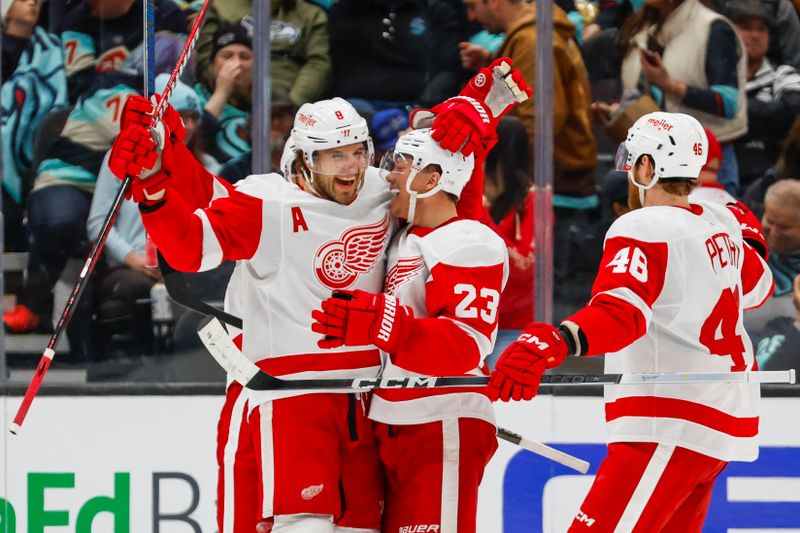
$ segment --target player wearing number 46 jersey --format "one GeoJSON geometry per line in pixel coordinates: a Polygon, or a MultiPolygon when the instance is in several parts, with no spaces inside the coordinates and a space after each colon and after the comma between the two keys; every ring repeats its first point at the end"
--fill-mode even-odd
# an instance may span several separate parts
{"type": "MultiPolygon", "coordinates": [[[[634,210],[618,219],[607,232],[603,256],[589,304],[561,323],[558,330],[548,324],[531,324],[500,358],[490,382],[493,397],[505,399],[532,399],[543,371],[560,363],[567,355],[588,356],[606,353],[605,370],[610,373],[684,372],[734,372],[756,370],[752,344],[742,324],[743,309],[760,306],[773,290],[772,276],[758,250],[767,255],[764,240],[754,218],[747,219],[740,206],[689,202],[688,193],[706,159],[707,139],[698,121],[683,114],[653,113],[640,118],[628,132],[623,163],[630,180],[629,203],[634,210]]],[[[606,386],[604,398],[610,449],[569,531],[608,532],[701,532],[715,480],[729,461],[754,461],[757,456],[759,385],[752,383],[606,386]]]]}
{"type": "MultiPolygon", "coordinates": [[[[475,221],[457,218],[456,201],[471,174],[474,159],[442,150],[431,137],[428,130],[415,130],[400,137],[394,150],[385,156],[381,168],[396,195],[390,203],[390,213],[409,220],[409,225],[395,237],[389,249],[385,293],[341,292],[322,303],[322,311],[315,311],[313,329],[327,337],[319,342],[321,347],[373,344],[381,349],[385,358],[383,377],[402,377],[426,375],[485,375],[484,357],[492,350],[497,328],[497,305],[509,271],[505,245],[489,228],[475,221]]],[[[478,487],[485,466],[497,447],[492,407],[484,388],[458,389],[375,390],[368,417],[374,421],[380,455],[386,474],[386,486],[383,532],[436,531],[443,533],[469,533],[475,531],[478,487]]]]}

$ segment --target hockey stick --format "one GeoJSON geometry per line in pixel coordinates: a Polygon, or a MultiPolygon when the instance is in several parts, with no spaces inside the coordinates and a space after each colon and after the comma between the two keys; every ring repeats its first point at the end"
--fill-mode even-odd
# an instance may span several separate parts
{"type": "MultiPolygon", "coordinates": [[[[134,177],[127,175],[116,196],[109,212],[79,274],[79,278],[70,295],[39,362],[20,406],[9,429],[12,434],[18,434],[36,395],[55,355],[55,348],[68,325],[74,313],[75,306],[82,294],[99,258],[112,226],[117,218],[126,194],[134,177]]],[[[153,124],[160,122],[164,110],[174,88],[175,81],[183,70],[199,35],[199,29],[205,17],[206,12],[213,0],[205,0],[195,22],[182,52],[167,84],[163,94],[154,112],[153,124]]]]}
{"type": "Polygon", "coordinates": [[[546,458],[575,470],[583,474],[587,473],[590,467],[590,463],[561,451],[541,443],[527,439],[517,434],[503,428],[497,427],[497,437],[546,458]]]}
{"type": "MultiPolygon", "coordinates": [[[[143,3],[143,35],[145,39],[143,45],[143,60],[144,66],[143,70],[144,76],[143,96],[149,100],[155,92],[155,54],[155,9],[154,0],[145,0],[143,3]]],[[[145,236],[145,267],[154,268],[158,266],[157,254],[155,245],[150,235],[146,231],[145,236]]]]}
{"type": "MultiPolygon", "coordinates": [[[[218,319],[214,317],[208,317],[197,331],[205,346],[218,363],[236,380],[250,389],[259,391],[332,389],[337,390],[345,389],[360,390],[380,388],[426,388],[480,386],[488,384],[489,377],[479,376],[431,377],[386,377],[284,380],[275,377],[263,371],[245,356],[235,345],[218,319]]],[[[779,371],[720,373],[629,374],[571,375],[543,375],[541,384],[578,385],[615,384],[645,384],[726,383],[747,382],[770,383],[795,383],[795,370],[779,371]]]]}
{"type": "MultiPolygon", "coordinates": [[[[202,341],[212,355],[233,379],[251,389],[252,381],[260,376],[267,377],[276,387],[256,390],[292,390],[303,389],[309,387],[282,387],[281,384],[293,384],[310,382],[338,382],[349,386],[323,388],[355,389],[382,388],[393,387],[392,383],[399,381],[391,378],[324,380],[312,380],[286,381],[275,378],[261,371],[258,367],[245,357],[232,341],[220,321],[215,317],[207,317],[201,324],[198,333],[202,341]]],[[[587,472],[590,463],[540,443],[526,439],[517,434],[502,428],[497,428],[498,437],[525,449],[583,473],[587,472]]],[[[423,380],[429,379],[449,381],[439,381],[437,386],[459,386],[475,384],[480,385],[485,384],[489,379],[481,377],[454,377],[452,378],[408,378],[423,380]]]]}

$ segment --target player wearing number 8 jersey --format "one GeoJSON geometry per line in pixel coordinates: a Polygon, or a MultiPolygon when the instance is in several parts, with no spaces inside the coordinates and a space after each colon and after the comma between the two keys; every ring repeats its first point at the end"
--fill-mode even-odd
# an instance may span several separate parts
{"type": "MultiPolygon", "coordinates": [[[[267,372],[285,379],[334,376],[371,377],[381,370],[379,350],[367,343],[334,351],[319,348],[309,333],[310,312],[335,289],[382,290],[384,280],[387,245],[398,222],[386,212],[391,195],[371,164],[372,147],[365,120],[345,101],[337,98],[305,105],[298,110],[292,134],[303,175],[292,184],[276,174],[251,176],[232,186],[209,174],[180,146],[172,146],[173,129],[167,122],[159,126],[158,140],[139,123],[123,129],[112,150],[110,166],[117,176],[138,175],[130,190],[139,205],[145,225],[171,266],[188,271],[211,269],[224,259],[240,260],[230,299],[243,314],[242,352],[267,372]],[[180,191],[180,182],[204,193],[180,191]]],[[[220,530],[225,533],[251,533],[261,518],[274,517],[273,533],[377,532],[381,519],[381,472],[366,411],[367,396],[343,391],[248,392],[246,398],[230,388],[220,426],[221,499],[220,530]]],[[[520,73],[507,66],[500,77],[484,71],[464,91],[468,93],[434,107],[433,132],[443,149],[467,151],[492,144],[496,122],[526,87],[520,73]]],[[[473,208],[480,205],[480,180],[471,193],[473,208]]]]}
{"type": "MultiPolygon", "coordinates": [[[[547,324],[533,324],[501,357],[490,383],[495,398],[532,398],[544,368],[555,366],[568,355],[587,356],[606,353],[605,371],[611,373],[684,372],[731,372],[756,370],[752,344],[742,325],[743,309],[759,306],[772,293],[772,277],[764,260],[748,242],[764,244],[759,229],[739,222],[740,210],[711,203],[689,203],[688,194],[706,159],[707,139],[698,121],[683,114],[653,113],[640,118],[628,132],[623,163],[630,180],[629,203],[634,210],[618,219],[607,232],[603,255],[589,304],[561,323],[559,330],[547,324]]],[[[754,461],[757,455],[759,384],[715,384],[605,386],[605,396],[609,451],[569,531],[700,532],[715,480],[728,461],[754,461]]]]}
{"type": "MultiPolygon", "coordinates": [[[[389,204],[391,213],[410,222],[393,240],[388,252],[387,275],[384,295],[360,291],[340,293],[322,303],[322,311],[314,312],[314,330],[327,336],[319,342],[322,347],[369,344],[377,345],[385,355],[383,377],[434,375],[486,375],[484,358],[491,352],[497,329],[497,305],[509,272],[506,246],[486,225],[456,217],[456,201],[472,172],[473,158],[441,150],[427,130],[416,130],[402,136],[380,166],[396,195],[389,204]]],[[[437,531],[441,533],[469,533],[475,531],[478,487],[485,466],[497,447],[492,407],[483,387],[458,389],[375,390],[370,411],[386,476],[383,531],[437,531]]]]}

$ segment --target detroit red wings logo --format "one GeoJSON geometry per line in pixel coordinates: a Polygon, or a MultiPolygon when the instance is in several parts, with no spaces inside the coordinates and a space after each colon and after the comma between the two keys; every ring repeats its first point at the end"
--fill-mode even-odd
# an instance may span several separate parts
{"type": "Polygon", "coordinates": [[[394,295],[398,287],[411,278],[420,270],[424,267],[424,259],[420,256],[400,259],[389,271],[386,276],[384,291],[387,294],[394,295]]]}
{"type": "Polygon", "coordinates": [[[383,251],[388,234],[389,218],[386,214],[383,219],[374,224],[352,228],[344,232],[339,240],[330,241],[321,246],[316,253],[314,263],[314,270],[318,280],[325,286],[331,289],[344,289],[353,284],[359,274],[371,271],[383,251]]]}

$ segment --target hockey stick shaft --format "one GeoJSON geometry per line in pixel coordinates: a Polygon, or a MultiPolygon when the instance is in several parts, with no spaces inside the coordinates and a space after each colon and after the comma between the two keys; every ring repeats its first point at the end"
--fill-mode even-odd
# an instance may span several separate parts
{"type": "MultiPolygon", "coordinates": [[[[155,92],[155,11],[154,0],[146,0],[143,3],[143,34],[146,40],[143,44],[144,78],[143,95],[149,99],[155,92]]],[[[145,265],[151,268],[158,267],[158,262],[156,248],[149,233],[145,233],[145,265]]]]}
{"type": "Polygon", "coordinates": [[[180,77],[188,62],[188,57],[190,56],[199,36],[199,31],[205,18],[207,11],[213,0],[205,0],[201,8],[190,32],[181,54],[172,72],[161,97],[154,111],[154,125],[160,122],[167,105],[175,86],[175,81],[180,77]]]}
{"type": "MultiPolygon", "coordinates": [[[[318,390],[323,389],[336,390],[345,389],[360,390],[380,388],[426,388],[480,386],[487,385],[489,378],[481,376],[426,377],[379,377],[287,380],[277,378],[263,371],[245,356],[232,341],[219,320],[213,317],[206,320],[200,328],[198,334],[208,350],[221,366],[236,380],[252,390],[318,390]]],[[[577,386],[603,384],[671,384],[751,382],[768,383],[795,383],[794,370],[779,371],[722,373],[647,374],[543,375],[540,383],[577,386]]]]}
{"type": "MultiPolygon", "coordinates": [[[[75,307],[81,296],[100,256],[111,229],[118,216],[126,194],[134,177],[127,175],[117,194],[110,210],[80,272],[78,281],[74,287],[55,327],[54,331],[42,356],[20,406],[9,429],[14,434],[18,434],[36,395],[55,355],[55,347],[66,329],[74,313],[75,307]]],[[[176,79],[184,69],[199,34],[199,30],[208,8],[213,0],[205,0],[203,5],[195,21],[191,32],[154,113],[154,124],[160,122],[164,107],[169,100],[176,79]]]]}
{"type": "Polygon", "coordinates": [[[124,181],[104,222],[99,235],[95,241],[79,274],[79,278],[70,295],[56,325],[42,356],[20,406],[10,427],[10,431],[14,434],[18,433],[55,355],[55,348],[66,329],[74,313],[75,308],[85,288],[99,258],[107,238],[113,225],[117,218],[127,190],[133,178],[128,176],[124,181]]]}
{"type": "Polygon", "coordinates": [[[512,432],[503,428],[497,427],[497,437],[536,454],[568,467],[583,474],[587,473],[590,467],[590,463],[561,451],[541,443],[527,439],[518,434],[512,432]]]}
{"type": "MultiPolygon", "coordinates": [[[[218,318],[209,316],[201,326],[198,333],[208,350],[232,378],[245,386],[250,387],[253,380],[259,375],[269,376],[261,371],[253,363],[249,361],[233,343],[218,318]]],[[[588,471],[589,463],[565,453],[540,443],[526,439],[519,435],[503,428],[497,428],[497,436],[502,439],[525,449],[583,473],[588,471]]],[[[462,378],[431,378],[438,380],[448,379],[448,384],[458,385],[481,384],[487,383],[487,378],[479,377],[466,377],[462,378]]],[[[390,378],[377,378],[370,380],[318,380],[327,382],[336,381],[346,382],[351,385],[344,389],[363,389],[362,383],[369,382],[389,383],[395,381],[390,378]]],[[[294,384],[294,382],[285,381],[272,378],[276,382],[294,384]]]]}

